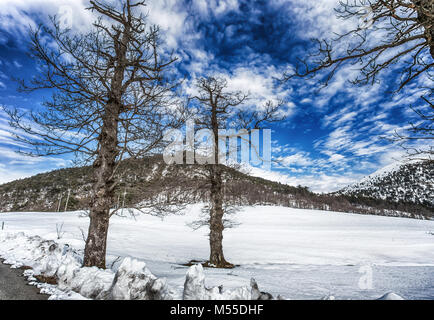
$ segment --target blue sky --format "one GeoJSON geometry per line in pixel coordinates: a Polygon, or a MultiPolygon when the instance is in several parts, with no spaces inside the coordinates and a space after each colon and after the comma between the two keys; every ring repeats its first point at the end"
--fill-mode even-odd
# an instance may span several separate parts
{"type": "MultiPolygon", "coordinates": [[[[317,91],[318,85],[312,80],[300,80],[282,85],[274,79],[295,65],[297,57],[302,57],[311,45],[310,39],[314,37],[326,37],[357,25],[360,21],[341,21],[334,18],[333,9],[337,4],[337,0],[278,0],[264,1],[218,0],[208,1],[157,0],[148,2],[149,21],[160,25],[163,31],[167,49],[173,49],[180,59],[177,68],[180,73],[187,76],[186,91],[191,90],[194,79],[205,74],[217,74],[227,77],[230,87],[250,92],[252,101],[258,105],[266,99],[284,99],[286,104],[282,111],[288,116],[284,122],[272,126],[273,158],[280,159],[280,165],[275,165],[272,172],[253,171],[256,174],[293,185],[306,185],[315,191],[323,192],[334,191],[402,158],[405,152],[398,146],[379,137],[391,135],[396,130],[402,130],[414,116],[407,105],[418,104],[422,83],[427,84],[424,78],[410,85],[403,91],[393,95],[389,92],[402,65],[398,64],[391,70],[381,75],[379,83],[372,86],[355,87],[347,81],[357,76],[357,66],[343,66],[327,88],[317,91]]],[[[71,0],[1,0],[0,5],[0,105],[30,109],[39,107],[44,98],[49,96],[49,92],[40,92],[29,94],[18,93],[11,77],[28,79],[38,73],[35,64],[26,56],[27,40],[26,28],[47,21],[48,15],[70,10],[72,27],[77,32],[86,31],[92,19],[91,13],[84,10],[87,1],[71,0]]],[[[60,157],[42,158],[28,158],[13,152],[19,147],[13,140],[9,131],[5,115],[0,112],[0,183],[69,165],[69,159],[60,157]]]]}

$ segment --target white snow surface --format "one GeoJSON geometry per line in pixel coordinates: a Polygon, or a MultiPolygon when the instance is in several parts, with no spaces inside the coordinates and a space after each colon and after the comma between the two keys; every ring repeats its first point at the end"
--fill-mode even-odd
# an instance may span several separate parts
{"type": "Polygon", "coordinates": [[[379,300],[405,300],[402,297],[392,292],[388,293],[387,293],[378,299],[379,300]]]}
{"type": "Polygon", "coordinates": [[[186,276],[186,280],[184,286],[183,299],[186,300],[252,300],[252,289],[246,286],[241,287],[230,290],[223,291],[223,288],[215,287],[207,288],[205,284],[205,277],[203,268],[201,264],[197,264],[190,267],[188,271],[186,276]]]}
{"type": "Polygon", "coordinates": [[[200,266],[194,266],[189,269],[181,265],[191,260],[206,260],[209,255],[207,229],[194,231],[186,225],[199,216],[201,205],[193,205],[187,209],[185,215],[168,216],[163,219],[147,215],[141,215],[130,218],[113,217],[110,223],[107,270],[92,268],[80,268],[83,245],[81,230],[87,230],[88,219],[79,212],[57,213],[0,213],[0,223],[5,222],[5,229],[0,232],[0,256],[14,266],[27,265],[34,269],[25,271],[32,281],[32,273],[57,274],[60,286],[40,285],[41,289],[51,294],[53,299],[101,298],[122,299],[250,299],[252,292],[249,284],[252,277],[256,279],[262,291],[292,299],[377,299],[390,291],[406,299],[434,299],[434,221],[340,213],[266,206],[246,207],[234,217],[241,226],[226,230],[224,236],[225,258],[239,267],[230,270],[204,269],[200,266]],[[359,282],[366,267],[371,269],[373,287],[367,289],[360,286],[359,282]],[[57,239],[56,226],[62,224],[64,233],[61,239],[57,239]]]}
{"type": "MultiPolygon", "coordinates": [[[[171,300],[176,297],[176,293],[168,287],[165,279],[158,278],[146,267],[146,263],[129,257],[124,258],[116,273],[112,270],[105,270],[94,267],[82,267],[81,255],[67,245],[62,246],[51,240],[45,240],[38,236],[27,236],[22,232],[14,234],[0,235],[0,255],[5,259],[3,263],[10,264],[14,268],[25,266],[33,269],[26,269],[24,273],[30,283],[39,286],[42,292],[51,295],[50,299],[83,299],[136,300],[171,300]],[[48,277],[56,277],[58,285],[50,285],[36,282],[38,274],[48,277]]],[[[214,287],[210,288],[205,287],[205,277],[202,266],[198,264],[189,268],[184,286],[183,298],[193,300],[247,300],[252,298],[252,289],[247,287],[238,288],[224,291],[223,288],[214,287]]]]}
{"type": "Polygon", "coordinates": [[[160,279],[153,275],[144,262],[127,257],[123,261],[117,271],[107,298],[117,300],[169,300],[173,299],[173,294],[168,287],[165,279],[160,279]]]}

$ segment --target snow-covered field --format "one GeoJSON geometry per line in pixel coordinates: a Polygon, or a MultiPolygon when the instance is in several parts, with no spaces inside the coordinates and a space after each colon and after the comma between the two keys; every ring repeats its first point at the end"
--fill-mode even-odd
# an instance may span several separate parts
{"type": "MultiPolygon", "coordinates": [[[[240,266],[231,270],[205,269],[207,287],[223,284],[225,288],[248,286],[252,277],[256,279],[261,290],[290,299],[319,299],[331,295],[338,299],[375,299],[387,292],[394,292],[407,299],[434,299],[434,221],[428,221],[398,218],[349,214],[321,211],[293,209],[280,207],[246,207],[234,217],[241,224],[238,228],[225,230],[224,247],[227,260],[240,266]]],[[[178,293],[182,292],[187,270],[182,264],[192,260],[207,260],[208,254],[207,229],[192,230],[186,224],[196,219],[200,211],[199,204],[188,208],[185,215],[160,218],[147,215],[125,218],[113,217],[110,226],[108,249],[108,267],[114,262],[113,269],[118,269],[121,260],[117,257],[132,257],[144,261],[155,276],[167,278],[167,284],[178,293]]],[[[81,230],[87,231],[88,219],[77,212],[62,213],[0,213],[0,225],[4,222],[3,236],[7,233],[23,232],[28,235],[35,235],[80,249],[84,247],[81,230]],[[62,223],[63,228],[60,240],[56,231],[62,223]]]]}

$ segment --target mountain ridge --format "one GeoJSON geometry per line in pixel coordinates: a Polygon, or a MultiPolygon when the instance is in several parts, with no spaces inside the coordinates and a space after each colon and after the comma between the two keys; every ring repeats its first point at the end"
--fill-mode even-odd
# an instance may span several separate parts
{"type": "Polygon", "coordinates": [[[411,203],[425,206],[430,208],[434,208],[434,161],[430,160],[414,160],[406,162],[399,162],[380,169],[356,183],[348,186],[337,192],[337,194],[355,197],[360,197],[380,199],[396,203],[401,202],[411,203]]]}
{"type": "MultiPolygon", "coordinates": [[[[384,200],[344,194],[317,194],[310,191],[305,187],[295,187],[257,177],[250,176],[232,168],[225,167],[224,176],[226,183],[225,202],[231,205],[239,206],[244,205],[277,205],[295,208],[326,210],[344,212],[428,219],[433,218],[433,210],[423,205],[411,203],[396,203],[384,200]]],[[[164,201],[175,200],[188,203],[207,202],[209,198],[209,190],[204,173],[204,168],[193,165],[166,165],[159,154],[140,160],[125,159],[121,164],[120,170],[123,174],[117,187],[113,207],[118,207],[123,203],[125,207],[138,205],[145,202],[153,202],[159,199],[164,201]]],[[[68,201],[67,210],[84,210],[89,208],[92,186],[92,166],[59,169],[0,185],[0,212],[15,211],[63,211],[66,206],[69,190],[71,190],[68,201]]]]}

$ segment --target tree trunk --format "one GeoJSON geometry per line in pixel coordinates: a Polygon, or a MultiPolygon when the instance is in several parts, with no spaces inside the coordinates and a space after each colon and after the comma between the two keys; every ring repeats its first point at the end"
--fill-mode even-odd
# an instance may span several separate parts
{"type": "Polygon", "coordinates": [[[218,164],[211,165],[211,190],[210,227],[210,233],[209,237],[210,243],[210,254],[209,265],[221,268],[232,267],[232,265],[225,260],[223,252],[223,229],[224,231],[223,218],[224,213],[223,206],[223,202],[222,181],[220,168],[218,164]]]}
{"type": "Polygon", "coordinates": [[[105,261],[107,242],[107,238],[109,223],[109,213],[107,209],[108,208],[93,206],[90,213],[90,221],[88,235],[85,248],[84,261],[83,266],[90,267],[95,266],[99,268],[105,269],[106,265],[106,259],[105,261]]]}
{"type": "Polygon", "coordinates": [[[223,229],[224,231],[223,218],[224,213],[223,206],[223,199],[224,195],[223,191],[221,167],[219,163],[219,144],[217,112],[215,103],[212,109],[211,125],[214,136],[214,158],[215,164],[210,164],[210,181],[211,185],[210,194],[210,233],[209,237],[210,243],[210,256],[209,265],[218,268],[230,268],[234,266],[227,262],[224,257],[223,250],[223,229]]]}
{"type": "Polygon", "coordinates": [[[98,152],[97,157],[93,165],[95,176],[95,181],[93,187],[93,194],[90,212],[90,221],[84,256],[83,266],[95,266],[101,268],[105,268],[105,262],[110,213],[110,209],[114,202],[115,171],[117,158],[119,154],[118,143],[118,135],[119,115],[122,110],[122,105],[121,100],[123,92],[123,86],[124,74],[126,66],[126,55],[128,44],[130,41],[130,27],[126,25],[123,31],[120,43],[115,42],[116,60],[116,65],[108,94],[108,102],[105,107],[104,114],[102,118],[103,122],[100,135],[98,141],[98,152]]]}
{"type": "Polygon", "coordinates": [[[87,240],[85,248],[83,265],[88,267],[95,266],[101,268],[105,268],[105,262],[110,213],[110,209],[113,203],[114,191],[113,185],[114,183],[114,175],[116,160],[118,153],[118,112],[119,108],[114,102],[107,105],[102,128],[99,140],[99,149],[97,157],[93,165],[95,177],[90,213],[90,221],[87,240]]]}
{"type": "Polygon", "coordinates": [[[434,5],[432,0],[413,0],[414,5],[415,4],[418,15],[417,19],[420,24],[423,24],[424,28],[424,34],[427,41],[430,49],[430,54],[434,60],[434,19],[432,18],[432,14],[434,9],[434,5]],[[430,16],[426,13],[431,13],[431,16],[430,16]]]}

